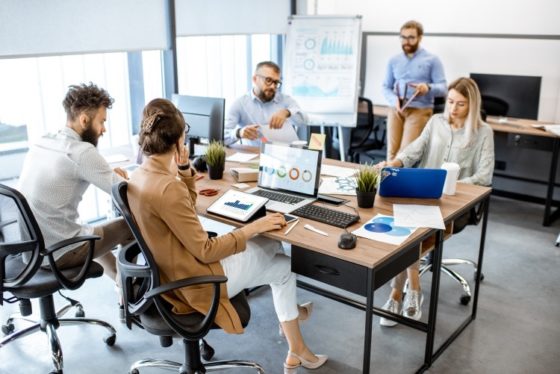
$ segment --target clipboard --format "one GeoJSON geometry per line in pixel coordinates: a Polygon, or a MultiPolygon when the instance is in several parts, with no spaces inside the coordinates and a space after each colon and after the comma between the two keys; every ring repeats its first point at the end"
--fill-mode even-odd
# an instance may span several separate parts
{"type": "Polygon", "coordinates": [[[207,212],[222,216],[240,222],[248,222],[266,215],[266,204],[269,199],[235,190],[228,190],[219,198],[207,208],[207,212]]]}

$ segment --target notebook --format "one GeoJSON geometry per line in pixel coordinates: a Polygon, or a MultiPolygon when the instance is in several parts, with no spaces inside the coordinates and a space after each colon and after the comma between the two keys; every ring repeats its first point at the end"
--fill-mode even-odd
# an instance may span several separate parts
{"type": "Polygon", "coordinates": [[[385,197],[427,198],[432,199],[440,198],[442,194],[447,171],[442,169],[405,168],[383,168],[381,172],[381,180],[378,191],[379,195],[385,197]]]}
{"type": "Polygon", "coordinates": [[[263,142],[261,146],[257,187],[245,192],[264,197],[269,199],[265,209],[285,213],[289,213],[316,200],[320,182],[320,172],[322,157],[322,151],[263,142]]]}

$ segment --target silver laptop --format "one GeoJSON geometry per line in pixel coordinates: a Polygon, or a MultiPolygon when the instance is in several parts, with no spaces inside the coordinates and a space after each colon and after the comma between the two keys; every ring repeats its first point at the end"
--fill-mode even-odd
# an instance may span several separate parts
{"type": "Polygon", "coordinates": [[[311,203],[317,199],[320,177],[320,170],[323,153],[319,150],[312,150],[305,148],[297,148],[284,145],[262,142],[259,167],[258,186],[245,192],[268,198],[269,202],[265,205],[267,210],[288,213],[303,206],[311,203]]]}

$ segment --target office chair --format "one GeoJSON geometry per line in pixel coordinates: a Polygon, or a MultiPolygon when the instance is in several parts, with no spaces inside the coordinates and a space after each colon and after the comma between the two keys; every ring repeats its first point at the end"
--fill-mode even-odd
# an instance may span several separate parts
{"type": "MultiPolygon", "coordinates": [[[[129,374],[138,374],[141,367],[159,367],[178,370],[179,374],[193,374],[238,367],[254,368],[258,373],[264,373],[264,369],[256,363],[242,360],[218,361],[202,363],[199,342],[210,330],[219,328],[214,322],[219,305],[220,285],[228,280],[225,276],[202,276],[182,279],[161,285],[159,271],[150,249],[146,243],[130,211],[127,194],[128,182],[122,181],[112,187],[113,201],[131,229],[136,241],[122,249],[119,254],[118,263],[122,281],[125,304],[125,323],[129,329],[134,324],[159,337],[162,348],[172,345],[172,337],[182,338],[185,349],[184,363],[173,362],[168,360],[146,359],[132,363],[129,374]],[[211,283],[214,288],[211,305],[207,314],[195,313],[180,315],[172,313],[172,306],[163,299],[161,295],[180,288],[194,286],[211,283]]],[[[250,316],[250,310],[245,294],[242,292],[230,300],[238,313],[244,328],[248,323],[250,316]]]]}
{"type": "Polygon", "coordinates": [[[360,163],[360,154],[366,154],[370,151],[375,150],[379,150],[383,148],[385,141],[385,131],[384,129],[381,136],[378,134],[381,130],[380,126],[376,126],[374,118],[372,101],[363,97],[359,97],[358,102],[358,111],[357,124],[355,128],[351,129],[350,134],[350,145],[347,154],[350,162],[360,163]]]}
{"type": "Polygon", "coordinates": [[[505,101],[497,97],[486,95],[481,95],[482,104],[482,110],[485,115],[497,116],[501,116],[503,117],[507,116],[509,109],[509,104],[505,101]]]}
{"type": "MultiPolygon", "coordinates": [[[[477,263],[469,259],[451,258],[443,258],[442,261],[441,268],[442,272],[448,275],[462,286],[463,292],[460,298],[460,303],[463,305],[468,305],[472,297],[471,289],[469,284],[463,276],[448,267],[455,265],[470,265],[475,269],[474,273],[474,277],[476,280],[476,275],[477,263]]],[[[485,201],[472,208],[469,212],[459,217],[454,221],[452,233],[454,235],[464,230],[467,225],[478,225],[478,224],[482,218],[487,202],[485,201]]],[[[432,270],[432,264],[433,252],[431,252],[420,260],[420,265],[419,276],[421,277],[425,273],[432,270]]],[[[481,281],[485,278],[481,273],[481,281]]]]}
{"type": "Polygon", "coordinates": [[[13,315],[1,329],[7,336],[0,341],[0,348],[18,339],[39,331],[46,333],[49,341],[54,369],[50,374],[63,374],[63,358],[62,349],[56,331],[61,326],[88,324],[101,326],[107,329],[110,334],[103,339],[108,346],[114,345],[116,338],[116,330],[109,324],[98,319],[82,318],[61,318],[73,305],[68,305],[56,312],[53,294],[63,289],[76,290],[88,279],[102,276],[103,268],[93,260],[94,241],[100,238],[96,236],[81,236],[65,240],[46,248],[41,231],[24,196],[13,188],[0,184],[0,204],[2,225],[0,225],[0,292],[2,296],[0,304],[4,302],[13,303],[20,301],[22,319],[33,323],[32,325],[14,332],[13,315]],[[70,245],[81,242],[89,242],[89,251],[85,263],[81,266],[61,270],[57,268],[53,255],[57,251],[70,245]],[[31,299],[38,299],[40,314],[39,322],[24,318],[31,314],[31,299]],[[44,258],[48,259],[51,270],[43,269],[41,265],[44,258]],[[11,297],[5,297],[5,293],[11,293],[11,297]]]}

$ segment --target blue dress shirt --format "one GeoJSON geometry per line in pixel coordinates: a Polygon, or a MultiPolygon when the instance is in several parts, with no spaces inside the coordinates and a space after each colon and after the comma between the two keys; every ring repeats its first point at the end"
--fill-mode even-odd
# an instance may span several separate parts
{"type": "Polygon", "coordinates": [[[406,53],[403,52],[391,58],[387,66],[386,74],[383,83],[383,95],[391,106],[396,106],[398,92],[400,97],[403,98],[406,88],[406,96],[404,103],[411,97],[414,91],[413,87],[405,87],[410,83],[428,83],[430,86],[430,91],[425,95],[416,97],[408,106],[412,108],[429,108],[433,107],[434,97],[441,97],[447,95],[447,85],[442,64],[438,57],[428,52],[424,48],[419,48],[413,56],[409,58],[406,53]]]}

